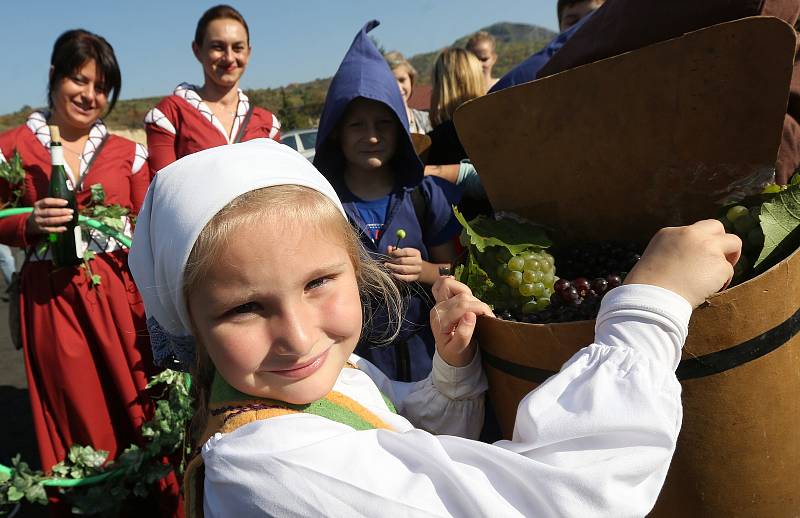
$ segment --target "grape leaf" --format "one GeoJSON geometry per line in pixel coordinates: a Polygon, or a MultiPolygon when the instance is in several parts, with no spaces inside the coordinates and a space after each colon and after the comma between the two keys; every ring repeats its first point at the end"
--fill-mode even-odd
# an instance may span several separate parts
{"type": "Polygon", "coordinates": [[[494,284],[487,274],[481,267],[478,262],[473,256],[471,249],[468,252],[465,262],[457,267],[455,273],[455,279],[465,284],[471,288],[474,296],[482,300],[485,300],[487,292],[493,288],[494,284]]]}
{"type": "Polygon", "coordinates": [[[464,229],[463,239],[466,234],[468,244],[474,245],[479,252],[484,252],[489,246],[498,246],[506,248],[514,255],[521,253],[530,248],[548,248],[552,243],[542,227],[508,218],[497,220],[480,216],[468,223],[458,210],[453,208],[456,217],[464,229]]]}
{"type": "Polygon", "coordinates": [[[778,255],[782,255],[787,247],[794,249],[792,236],[797,236],[797,231],[800,226],[800,184],[795,184],[777,194],[762,204],[760,214],[760,224],[764,234],[764,246],[754,265],[757,268],[769,258],[771,264],[778,255]]]}

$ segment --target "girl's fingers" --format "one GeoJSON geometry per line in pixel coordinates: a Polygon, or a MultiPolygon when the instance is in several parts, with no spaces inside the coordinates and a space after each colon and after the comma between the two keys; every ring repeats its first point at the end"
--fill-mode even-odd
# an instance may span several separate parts
{"type": "Polygon", "coordinates": [[[723,235],[726,233],[725,229],[723,225],[719,220],[715,219],[708,219],[699,221],[693,224],[697,229],[707,232],[712,235],[723,235]]]}
{"type": "Polygon", "coordinates": [[[408,257],[421,257],[421,253],[417,249],[409,247],[405,248],[397,248],[390,246],[388,250],[389,255],[395,258],[408,257]]]}
{"type": "Polygon", "coordinates": [[[457,282],[453,276],[442,276],[433,284],[432,291],[433,295],[436,302],[441,302],[449,299],[461,294],[472,296],[472,293],[469,287],[458,281],[457,282]]]}
{"type": "Polygon", "coordinates": [[[422,271],[420,265],[401,265],[393,263],[385,263],[386,267],[393,272],[396,273],[408,275],[414,274],[418,274],[422,271]]]}
{"type": "Polygon", "coordinates": [[[420,256],[406,256],[404,257],[395,257],[389,262],[396,265],[419,265],[423,262],[420,256]]]}
{"type": "Polygon", "coordinates": [[[419,275],[405,275],[393,273],[391,274],[397,279],[401,281],[410,283],[413,282],[417,281],[419,279],[419,275]]]}
{"type": "Polygon", "coordinates": [[[738,261],[741,255],[742,243],[741,239],[736,234],[724,234],[720,239],[720,243],[722,252],[727,260],[731,265],[735,265],[738,261]]]}
{"type": "Polygon", "coordinates": [[[453,332],[458,323],[466,313],[471,313],[475,315],[484,315],[493,316],[491,309],[484,303],[473,297],[469,296],[469,298],[465,297],[453,298],[437,304],[431,311],[431,324],[434,335],[445,336],[453,332]]]}
{"type": "Polygon", "coordinates": [[[451,332],[449,338],[443,341],[442,345],[447,350],[459,352],[467,348],[473,336],[477,319],[475,313],[467,312],[460,318],[455,327],[451,332]]]}

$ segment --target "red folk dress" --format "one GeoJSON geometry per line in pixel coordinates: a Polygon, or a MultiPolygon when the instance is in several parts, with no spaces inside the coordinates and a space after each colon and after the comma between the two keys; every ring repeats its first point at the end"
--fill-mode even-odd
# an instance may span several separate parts
{"type": "MultiPolygon", "coordinates": [[[[127,252],[115,241],[92,231],[86,245],[98,255],[89,263],[93,273],[101,276],[101,285],[93,287],[84,267],[68,267],[54,270],[47,251],[33,253],[21,271],[21,297],[22,337],[34,424],[43,469],[47,470],[64,458],[72,444],[90,445],[108,452],[111,460],[132,443],[143,444],[139,430],[143,422],[152,416],[152,405],[145,395],[146,384],[155,371],[145,320],[144,306],[127,266],[127,252]]],[[[143,201],[150,179],[146,149],[132,141],[109,134],[104,124],[99,121],[92,127],[80,161],[81,176],[76,196],[79,207],[85,207],[91,198],[90,185],[103,184],[106,204],[118,204],[137,213],[143,201]]],[[[9,160],[16,150],[20,154],[26,174],[24,196],[18,205],[31,207],[35,201],[47,196],[50,176],[50,134],[45,115],[37,112],[30,116],[26,124],[0,134],[0,160],[9,160]]],[[[0,243],[30,249],[43,240],[25,235],[27,214],[0,219],[0,243]]],[[[174,476],[162,482],[162,488],[173,485],[167,492],[177,496],[174,476]]],[[[0,180],[0,198],[9,200],[9,185],[0,180]]],[[[131,235],[130,225],[126,224],[125,234],[131,235]]],[[[71,172],[67,180],[74,190],[71,172]]]]}
{"type": "Polygon", "coordinates": [[[236,114],[230,135],[227,133],[223,125],[197,93],[198,87],[183,82],[176,88],[171,96],[167,97],[147,113],[144,120],[147,137],[150,168],[153,174],[167,165],[184,156],[206,149],[236,142],[240,132],[242,133],[238,141],[245,141],[257,138],[272,138],[280,143],[280,124],[276,116],[269,111],[255,106],[243,131],[242,128],[251,107],[248,97],[240,90],[236,114]]]}

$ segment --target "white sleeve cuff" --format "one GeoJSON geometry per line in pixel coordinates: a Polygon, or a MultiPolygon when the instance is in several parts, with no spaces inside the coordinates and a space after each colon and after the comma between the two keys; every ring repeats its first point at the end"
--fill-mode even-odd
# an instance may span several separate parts
{"type": "Polygon", "coordinates": [[[452,400],[471,399],[476,397],[485,392],[488,386],[483,370],[479,350],[476,350],[475,356],[469,364],[463,367],[455,367],[448,364],[439,356],[438,351],[434,354],[432,365],[431,382],[441,394],[452,400]]]}
{"type": "Polygon", "coordinates": [[[605,345],[616,346],[635,344],[636,349],[659,361],[671,366],[673,370],[677,367],[688,331],[688,326],[693,308],[684,298],[671,291],[651,285],[633,284],[619,287],[609,292],[603,299],[595,327],[596,343],[605,345]],[[665,340],[673,347],[664,347],[665,340]]]}

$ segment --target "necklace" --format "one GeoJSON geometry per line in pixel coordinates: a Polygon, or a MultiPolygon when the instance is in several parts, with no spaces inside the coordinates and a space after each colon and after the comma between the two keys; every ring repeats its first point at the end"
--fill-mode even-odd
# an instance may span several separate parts
{"type": "MultiPolygon", "coordinates": [[[[225,115],[236,116],[236,110],[232,111],[231,111],[220,104],[218,103],[211,103],[212,105],[212,110],[213,112],[213,107],[217,107],[220,111],[224,113],[225,115]]],[[[237,103],[237,108],[238,106],[238,101],[237,103]]]]}
{"type": "Polygon", "coordinates": [[[61,144],[63,149],[64,149],[78,158],[81,158],[83,154],[82,151],[80,152],[74,150],[65,145],[65,142],[64,144],[63,140],[61,144]]]}

